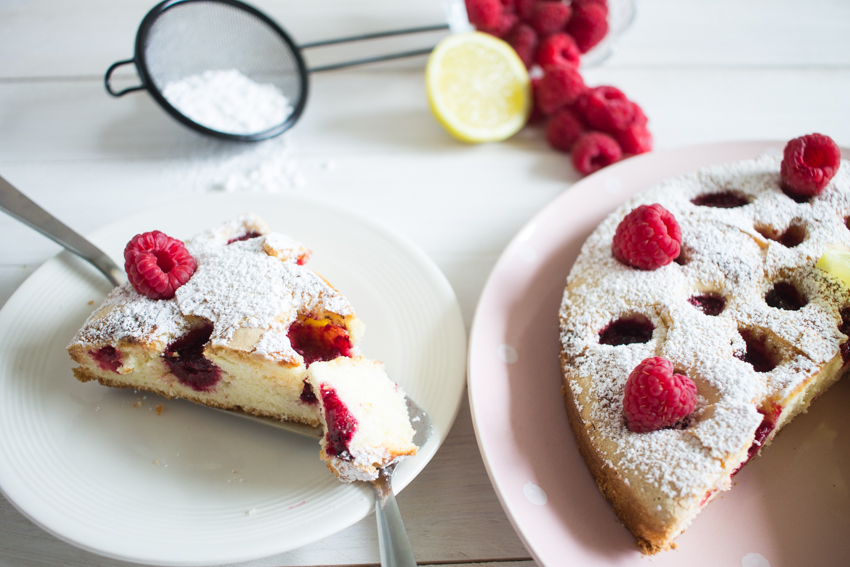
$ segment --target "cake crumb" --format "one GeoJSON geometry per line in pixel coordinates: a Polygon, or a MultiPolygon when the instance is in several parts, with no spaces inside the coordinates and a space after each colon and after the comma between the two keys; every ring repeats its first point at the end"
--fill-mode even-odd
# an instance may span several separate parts
{"type": "Polygon", "coordinates": [[[155,409],[157,415],[161,415],[163,413],[164,409],[164,408],[163,404],[158,404],[155,409]]]}
{"type": "Polygon", "coordinates": [[[94,300],[89,300],[87,304],[89,305],[93,305],[94,304],[94,300]]]}
{"type": "Polygon", "coordinates": [[[255,515],[256,511],[255,507],[246,511],[246,515],[251,516],[255,515]]]}
{"type": "Polygon", "coordinates": [[[155,459],[154,462],[155,465],[159,465],[160,463],[159,459],[155,459]]]}

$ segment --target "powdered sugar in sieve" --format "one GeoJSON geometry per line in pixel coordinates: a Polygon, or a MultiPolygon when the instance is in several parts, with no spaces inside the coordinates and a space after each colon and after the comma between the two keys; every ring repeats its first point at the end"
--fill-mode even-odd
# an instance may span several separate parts
{"type": "Polygon", "coordinates": [[[163,96],[181,113],[195,122],[210,129],[232,134],[252,134],[264,131],[283,123],[293,112],[293,108],[289,101],[277,87],[271,84],[258,84],[234,68],[229,70],[210,70],[166,83],[162,91],[163,96]]]}

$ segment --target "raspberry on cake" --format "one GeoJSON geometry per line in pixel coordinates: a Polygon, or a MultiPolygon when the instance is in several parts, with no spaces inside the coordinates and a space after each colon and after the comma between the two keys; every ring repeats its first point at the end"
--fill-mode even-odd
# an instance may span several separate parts
{"type": "Polygon", "coordinates": [[[819,193],[800,204],[784,194],[780,159],[767,155],[755,160],[708,168],[663,183],[633,198],[607,217],[588,238],[568,276],[560,310],[562,389],[570,425],[581,453],[598,486],[645,553],[652,554],[674,546],[674,540],[718,494],[732,487],[732,477],[776,437],[777,433],[850,369],[850,291],[838,276],[816,268],[816,262],[830,248],[850,249],[850,231],[845,221],[850,214],[850,162],[841,162],[830,183],[819,193]],[[616,251],[619,228],[632,213],[657,207],[656,229],[662,226],[660,209],[676,218],[682,255],[662,269],[640,270],[624,264],[616,251]]]}
{"type": "Polygon", "coordinates": [[[780,172],[783,190],[793,198],[800,200],[805,200],[820,193],[834,176],[840,164],[841,158],[840,150],[833,140],[826,136],[816,133],[797,138],[788,142],[785,148],[780,172]]]}
{"type": "Polygon", "coordinates": [[[648,432],[674,426],[691,413],[696,405],[696,385],[687,376],[675,374],[671,362],[662,357],[651,357],[638,364],[629,376],[625,386],[623,406],[629,429],[635,432],[648,432]]]}
{"type": "Polygon", "coordinates": [[[679,256],[682,239],[681,230],[674,216],[661,205],[656,203],[649,205],[641,205],[626,215],[618,225],[612,241],[612,254],[624,264],[643,270],[653,270],[669,264],[679,256]]]}
{"type": "Polygon", "coordinates": [[[326,432],[321,442],[321,456],[330,470],[342,480],[348,482],[359,480],[371,481],[378,477],[379,469],[408,456],[415,455],[417,448],[412,442],[414,431],[409,420],[404,393],[387,375],[381,363],[360,357],[352,358],[341,357],[330,361],[313,363],[308,370],[307,381],[321,400],[321,418],[326,432]]]}

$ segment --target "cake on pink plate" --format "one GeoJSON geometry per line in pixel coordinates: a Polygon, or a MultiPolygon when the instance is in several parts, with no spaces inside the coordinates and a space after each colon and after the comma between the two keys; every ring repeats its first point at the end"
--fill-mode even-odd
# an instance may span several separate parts
{"type": "Polygon", "coordinates": [[[843,375],[850,361],[850,293],[840,278],[815,266],[828,249],[850,249],[850,163],[840,160],[840,151],[830,138],[816,134],[790,141],[782,158],[765,156],[754,160],[706,168],[648,189],[610,214],[587,239],[568,277],[560,310],[562,386],[571,427],[581,452],[599,488],[645,554],[675,547],[674,540],[718,494],[731,488],[733,476],[786,426],[843,375]]]}

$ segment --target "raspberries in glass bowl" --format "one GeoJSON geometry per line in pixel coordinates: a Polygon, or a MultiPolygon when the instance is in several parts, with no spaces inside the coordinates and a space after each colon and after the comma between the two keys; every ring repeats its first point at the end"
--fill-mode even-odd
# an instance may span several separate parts
{"type": "MultiPolygon", "coordinates": [[[[534,90],[534,108],[528,124],[545,123],[547,141],[556,150],[573,154],[571,161],[578,173],[586,175],[626,157],[652,151],[653,141],[644,111],[620,90],[611,86],[587,87],[579,69],[582,56],[598,46],[610,31],[609,0],[573,0],[569,3],[543,0],[465,0],[469,21],[478,30],[502,38],[513,47],[531,73],[534,90]],[[577,156],[574,147],[580,150],[577,156]]],[[[632,5],[619,2],[615,8],[632,9],[632,5]]]]}

